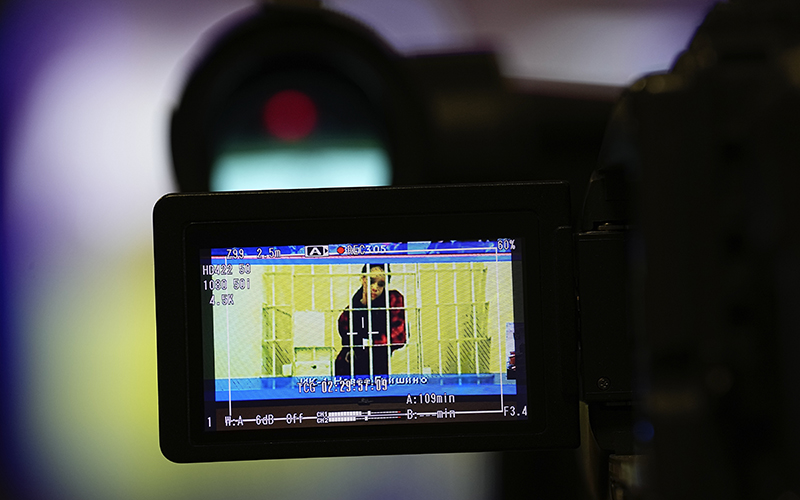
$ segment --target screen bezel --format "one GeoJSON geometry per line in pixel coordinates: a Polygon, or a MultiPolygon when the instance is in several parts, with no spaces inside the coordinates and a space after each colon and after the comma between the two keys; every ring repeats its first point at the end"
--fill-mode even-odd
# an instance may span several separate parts
{"type": "MultiPolygon", "coordinates": [[[[555,328],[558,298],[553,295],[559,280],[554,272],[567,266],[553,266],[559,224],[569,216],[565,185],[552,183],[496,186],[433,188],[379,188],[200,195],[172,195],[159,202],[160,206],[169,205],[169,221],[180,234],[178,248],[172,247],[173,265],[169,268],[174,279],[180,275],[181,291],[172,301],[173,309],[180,301],[183,317],[181,335],[166,336],[162,328],[165,313],[159,296],[159,392],[162,450],[171,460],[184,461],[487,450],[577,445],[577,381],[564,362],[564,347],[575,339],[563,338],[564,328],[555,328]],[[202,248],[357,241],[397,241],[490,238],[495,236],[523,239],[523,281],[528,419],[515,421],[433,423],[205,432],[204,428],[203,361],[199,292],[199,261],[202,248]],[[182,353],[182,363],[165,368],[164,352],[182,353]],[[481,197],[492,210],[477,212],[473,201],[481,197]],[[364,206],[373,207],[369,216],[360,215],[364,206]]],[[[167,286],[159,270],[158,205],[155,213],[157,294],[167,286]]]]}
{"type": "MultiPolygon", "coordinates": [[[[327,238],[356,237],[364,231],[355,227],[375,222],[379,228],[393,228],[371,233],[377,238],[371,241],[391,241],[389,237],[405,231],[396,229],[399,223],[413,229],[406,234],[414,233],[424,239],[432,235],[426,231],[440,232],[446,227],[447,237],[432,240],[468,239],[451,237],[455,234],[467,234],[475,231],[475,227],[492,227],[490,236],[502,237],[501,230],[513,228],[514,221],[525,220],[532,213],[509,213],[429,215],[422,217],[361,217],[357,219],[327,218],[304,220],[303,224],[309,233],[323,236],[315,237],[312,242],[337,242],[327,238]]],[[[294,238],[298,220],[289,219],[260,222],[226,224],[223,229],[207,224],[192,224],[187,228],[186,259],[189,269],[197,270],[193,279],[191,271],[187,276],[189,322],[191,331],[203,331],[198,322],[202,314],[201,286],[199,250],[210,248],[223,248],[227,245],[215,246],[223,242],[246,242],[226,247],[253,247],[261,234],[268,234],[275,245],[292,244],[284,238],[294,238]]],[[[270,429],[229,431],[239,433],[252,433],[251,440],[261,435],[270,439],[290,439],[319,438],[329,434],[339,437],[374,437],[388,433],[403,436],[410,431],[373,430],[372,425],[358,426],[356,431],[339,430],[342,426],[336,425],[326,429],[270,429]]],[[[525,289],[525,282],[538,282],[538,252],[526,252],[520,240],[520,254],[525,255],[530,263],[524,259],[517,263],[523,276],[514,286],[522,286],[519,297],[530,296],[536,303],[540,302],[539,291],[535,286],[529,291],[525,289]],[[530,271],[528,276],[525,272],[527,267],[530,271]]],[[[448,421],[432,423],[395,423],[391,427],[412,425],[419,428],[411,433],[434,438],[447,431],[441,429],[442,425],[452,426],[453,430],[477,424],[448,421]]],[[[194,337],[190,342],[190,359],[209,361],[210,344],[203,346],[194,337]]],[[[190,365],[194,414],[200,409],[195,404],[203,388],[197,383],[196,370],[201,369],[201,365],[190,365]]],[[[535,430],[542,431],[545,415],[528,407],[528,419],[535,430]]],[[[518,385],[526,388],[528,379],[537,383],[529,389],[538,392],[529,399],[541,399],[541,373],[529,376],[518,385]]],[[[192,430],[198,442],[225,440],[232,438],[210,437],[208,430],[201,426],[192,430]]],[[[528,325],[524,304],[516,302],[514,306],[516,322],[528,325]]],[[[497,428],[494,432],[514,433],[516,422],[501,421],[503,429],[497,428]]],[[[525,401],[527,394],[519,394],[513,399],[525,401]]],[[[203,341],[209,342],[208,332],[204,331],[203,341]]],[[[542,330],[535,322],[535,331],[542,330]]],[[[541,363],[534,363],[537,368],[541,370],[541,363]]],[[[541,347],[533,352],[541,353],[541,347]]],[[[536,347],[528,343],[528,348],[536,347]]],[[[481,426],[490,425],[482,422],[481,426]]]]}

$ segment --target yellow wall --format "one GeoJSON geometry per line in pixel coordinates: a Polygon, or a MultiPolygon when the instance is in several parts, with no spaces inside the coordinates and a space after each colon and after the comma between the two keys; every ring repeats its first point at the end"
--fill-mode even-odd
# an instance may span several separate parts
{"type": "MultiPolygon", "coordinates": [[[[405,297],[408,344],[392,354],[391,373],[459,373],[476,373],[476,359],[479,373],[499,373],[505,370],[505,324],[514,321],[512,305],[511,263],[397,264],[391,266],[391,279],[386,288],[400,291],[405,297]]],[[[361,264],[339,265],[308,265],[252,266],[249,291],[228,291],[236,296],[234,306],[214,307],[215,355],[217,378],[227,377],[228,371],[228,352],[230,352],[230,377],[283,376],[283,365],[292,363],[293,317],[302,311],[317,311],[323,324],[320,345],[328,347],[331,358],[342,348],[337,328],[337,319],[361,285],[361,264]]],[[[326,357],[321,351],[314,356],[326,357]]],[[[310,356],[305,352],[297,356],[310,356]]]]}

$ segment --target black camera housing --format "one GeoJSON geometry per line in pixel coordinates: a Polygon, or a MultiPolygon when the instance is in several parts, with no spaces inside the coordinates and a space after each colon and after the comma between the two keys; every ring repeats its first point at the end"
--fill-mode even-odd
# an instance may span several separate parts
{"type": "MultiPolygon", "coordinates": [[[[375,188],[167,195],[156,204],[154,215],[160,440],[163,455],[175,462],[187,462],[276,458],[575,447],[579,443],[577,339],[573,269],[573,232],[569,224],[569,191],[566,182],[409,188],[375,188]],[[525,404],[527,418],[498,417],[489,421],[406,421],[394,424],[297,426],[293,428],[246,428],[226,431],[207,411],[207,371],[213,345],[203,324],[199,290],[203,281],[200,258],[201,248],[244,248],[252,245],[338,242],[425,241],[501,237],[505,235],[522,243],[514,255],[521,273],[515,277],[515,314],[524,317],[524,336],[517,339],[518,362],[526,376],[517,382],[517,414],[525,404]],[[207,430],[213,419],[215,429],[207,430]],[[369,207],[368,215],[359,207],[369,207]]],[[[377,394],[369,399],[358,395],[341,400],[357,412],[381,398],[377,394]]],[[[310,409],[324,409],[324,402],[309,402],[310,409]]]]}

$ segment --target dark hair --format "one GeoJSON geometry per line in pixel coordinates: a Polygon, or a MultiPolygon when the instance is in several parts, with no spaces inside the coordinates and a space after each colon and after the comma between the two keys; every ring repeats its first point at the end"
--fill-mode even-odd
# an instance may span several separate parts
{"type": "Polygon", "coordinates": [[[390,265],[388,264],[378,263],[374,264],[366,263],[362,268],[362,274],[366,274],[370,270],[375,267],[379,268],[384,271],[387,276],[387,282],[389,282],[391,278],[390,271],[390,265]]]}

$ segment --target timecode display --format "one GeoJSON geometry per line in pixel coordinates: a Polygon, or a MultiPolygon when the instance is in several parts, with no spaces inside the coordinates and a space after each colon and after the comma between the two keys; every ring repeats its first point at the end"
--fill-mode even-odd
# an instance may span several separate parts
{"type": "Polygon", "coordinates": [[[386,391],[388,388],[388,379],[382,378],[376,378],[373,380],[358,378],[352,379],[344,378],[339,380],[325,379],[321,380],[313,379],[304,379],[298,382],[298,390],[300,394],[313,393],[318,390],[323,393],[345,393],[375,391],[386,391]]]}

